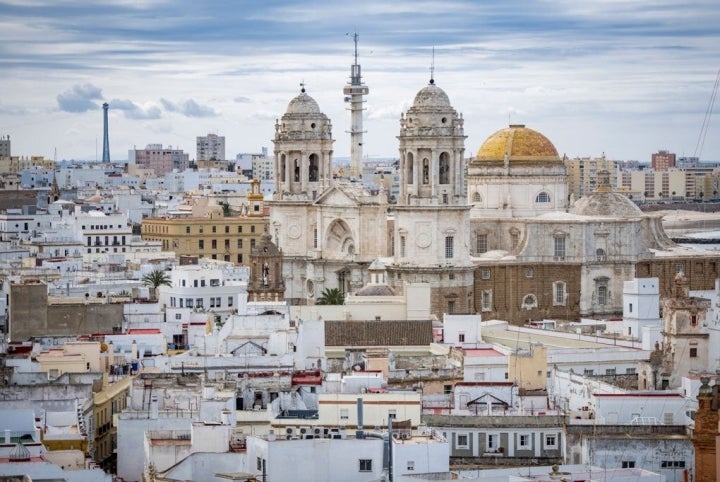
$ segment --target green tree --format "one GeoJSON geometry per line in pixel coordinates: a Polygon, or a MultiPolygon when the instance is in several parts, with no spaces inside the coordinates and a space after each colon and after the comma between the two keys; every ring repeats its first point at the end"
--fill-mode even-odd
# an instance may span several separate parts
{"type": "Polygon", "coordinates": [[[337,288],[326,288],[322,293],[320,297],[317,299],[316,304],[321,305],[342,305],[344,302],[344,294],[337,288]]]}
{"type": "Polygon", "coordinates": [[[167,273],[162,270],[155,270],[143,276],[142,281],[144,285],[150,287],[151,295],[151,299],[156,299],[156,293],[159,286],[172,286],[171,280],[167,273]]]}
{"type": "Polygon", "coordinates": [[[232,215],[231,208],[229,202],[225,201],[221,201],[218,203],[221,207],[223,212],[223,217],[228,217],[232,215]]]}

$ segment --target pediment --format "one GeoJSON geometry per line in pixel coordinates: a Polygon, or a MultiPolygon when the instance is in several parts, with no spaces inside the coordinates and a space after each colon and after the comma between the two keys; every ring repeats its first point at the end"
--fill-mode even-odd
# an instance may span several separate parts
{"type": "Polygon", "coordinates": [[[317,199],[315,203],[317,205],[340,206],[352,207],[358,205],[357,201],[339,188],[333,187],[328,190],[317,199]]]}

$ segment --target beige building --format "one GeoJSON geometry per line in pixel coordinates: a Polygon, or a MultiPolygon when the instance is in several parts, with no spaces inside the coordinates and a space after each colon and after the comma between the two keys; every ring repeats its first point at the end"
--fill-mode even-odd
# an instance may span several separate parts
{"type": "Polygon", "coordinates": [[[643,201],[659,202],[705,200],[712,200],[720,197],[720,174],[709,168],[673,168],[663,171],[643,170],[625,171],[621,172],[617,181],[618,188],[631,199],[643,201]]]}
{"type": "Polygon", "coordinates": [[[93,402],[92,417],[89,421],[90,433],[90,452],[94,460],[107,469],[116,466],[117,448],[117,425],[116,416],[126,408],[132,377],[124,376],[110,383],[108,377],[104,376],[102,389],[93,394],[93,402]]]}
{"type": "Polygon", "coordinates": [[[616,161],[608,159],[604,156],[596,158],[589,157],[581,158],[565,159],[564,162],[567,170],[568,184],[568,195],[575,200],[594,191],[598,184],[598,172],[607,171],[610,176],[610,184],[613,186],[617,185],[616,161]]]}
{"type": "Polygon", "coordinates": [[[178,255],[191,255],[232,262],[238,264],[249,264],[251,251],[255,244],[259,244],[262,236],[267,229],[268,219],[261,213],[257,215],[251,212],[246,216],[230,216],[226,217],[216,213],[211,213],[206,217],[174,218],[149,218],[143,219],[141,229],[143,240],[161,241],[163,251],[172,251],[178,255]]]}
{"type": "Polygon", "coordinates": [[[22,171],[33,167],[37,167],[45,169],[54,169],[55,165],[54,161],[46,159],[42,156],[21,157],[17,156],[6,157],[0,156],[0,173],[9,173],[18,174],[22,171]]]}
{"type": "Polygon", "coordinates": [[[508,355],[508,380],[514,382],[522,390],[530,391],[547,389],[547,348],[541,344],[531,344],[529,350],[518,349],[508,355]]]}
{"type": "Polygon", "coordinates": [[[196,141],[196,146],[197,150],[196,157],[196,161],[221,161],[225,160],[225,137],[210,133],[205,136],[197,136],[196,141]]]}
{"type": "Polygon", "coordinates": [[[136,166],[136,168],[153,170],[156,176],[161,176],[176,169],[181,172],[189,167],[189,155],[180,149],[173,149],[171,145],[164,149],[162,144],[148,144],[145,149],[134,149],[130,150],[128,156],[129,160],[129,164],[136,166]]]}
{"type": "Polygon", "coordinates": [[[101,372],[106,371],[106,360],[100,356],[101,346],[99,342],[87,341],[77,341],[73,342],[66,342],[62,348],[52,349],[38,354],[36,358],[40,366],[40,371],[48,373],[51,378],[56,378],[65,373],[74,373],[101,372]]]}

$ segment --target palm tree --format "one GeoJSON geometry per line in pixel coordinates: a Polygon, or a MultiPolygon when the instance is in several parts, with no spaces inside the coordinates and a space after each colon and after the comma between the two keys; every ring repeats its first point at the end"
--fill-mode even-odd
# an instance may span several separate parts
{"type": "Polygon", "coordinates": [[[342,305],[344,302],[344,295],[339,288],[327,288],[322,292],[321,297],[317,299],[316,304],[321,305],[342,305]]]}
{"type": "Polygon", "coordinates": [[[144,285],[150,287],[150,293],[152,299],[156,299],[156,291],[159,286],[173,286],[170,278],[165,271],[161,270],[155,270],[143,276],[142,280],[144,285]]]}

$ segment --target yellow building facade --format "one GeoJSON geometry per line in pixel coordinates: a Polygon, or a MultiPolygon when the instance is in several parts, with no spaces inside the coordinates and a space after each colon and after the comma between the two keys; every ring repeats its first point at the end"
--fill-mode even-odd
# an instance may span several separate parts
{"type": "Polygon", "coordinates": [[[116,416],[126,408],[130,385],[132,378],[128,376],[124,376],[110,383],[106,374],[102,390],[93,394],[92,422],[89,424],[91,428],[89,451],[95,461],[107,468],[114,464],[115,452],[117,445],[117,429],[116,416]]]}
{"type": "Polygon", "coordinates": [[[45,169],[55,169],[55,161],[48,159],[46,159],[42,156],[32,156],[28,157],[24,156],[12,156],[10,157],[0,157],[0,173],[9,173],[18,174],[25,170],[33,167],[37,167],[45,169]]]}
{"type": "Polygon", "coordinates": [[[547,348],[540,344],[531,344],[530,350],[518,350],[508,356],[508,379],[513,382],[522,390],[532,391],[537,390],[544,390],[547,386],[547,348]]]}
{"type": "Polygon", "coordinates": [[[162,251],[174,251],[177,256],[184,255],[191,255],[232,262],[239,265],[249,264],[251,249],[259,243],[268,223],[268,217],[261,214],[257,216],[224,216],[212,213],[209,217],[195,218],[147,218],[142,221],[141,233],[144,240],[162,241],[162,251]]]}

